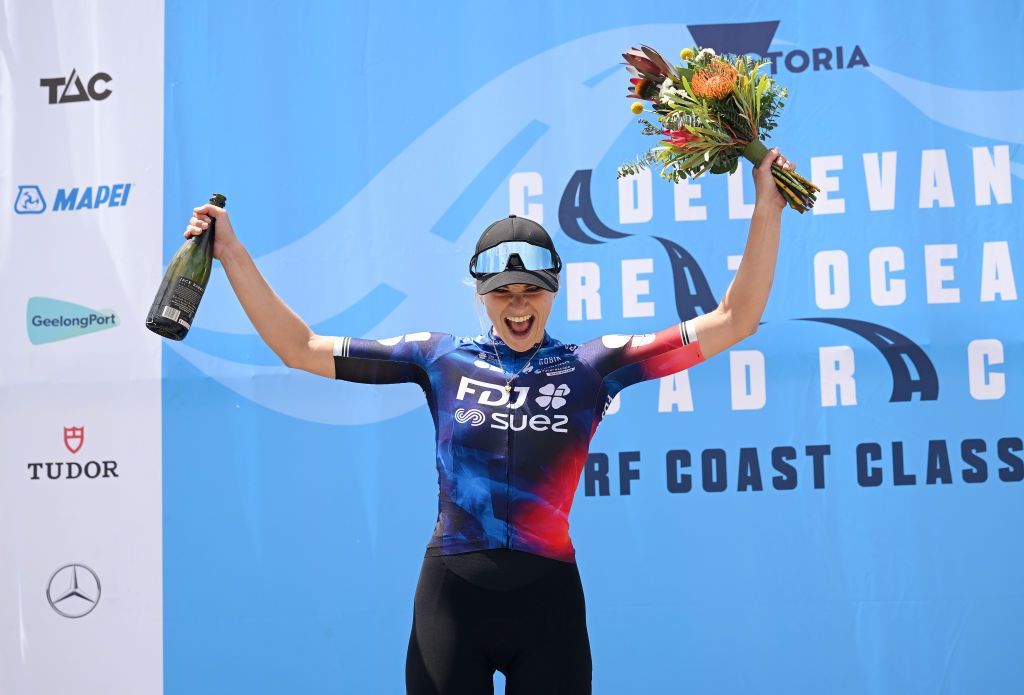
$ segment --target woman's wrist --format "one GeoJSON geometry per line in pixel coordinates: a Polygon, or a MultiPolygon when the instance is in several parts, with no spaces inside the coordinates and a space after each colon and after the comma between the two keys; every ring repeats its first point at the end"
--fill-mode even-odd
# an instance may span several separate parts
{"type": "Polygon", "coordinates": [[[221,263],[225,265],[233,264],[245,257],[247,251],[237,238],[230,241],[226,242],[221,251],[220,256],[221,263]]]}

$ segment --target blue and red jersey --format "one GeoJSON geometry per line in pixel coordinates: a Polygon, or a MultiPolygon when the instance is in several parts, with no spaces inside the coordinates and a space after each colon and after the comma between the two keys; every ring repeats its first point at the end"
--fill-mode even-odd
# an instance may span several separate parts
{"type": "Polygon", "coordinates": [[[335,378],[364,383],[417,382],[425,393],[436,430],[436,463],[439,487],[438,517],[427,555],[446,555],[493,548],[511,548],[571,563],[576,557],[570,537],[568,517],[592,436],[614,396],[629,385],[682,371],[704,360],[691,320],[652,335],[608,335],[579,345],[560,343],[546,333],[538,348],[518,354],[492,332],[474,338],[427,332],[413,333],[383,341],[338,337],[334,345],[335,378]]]}

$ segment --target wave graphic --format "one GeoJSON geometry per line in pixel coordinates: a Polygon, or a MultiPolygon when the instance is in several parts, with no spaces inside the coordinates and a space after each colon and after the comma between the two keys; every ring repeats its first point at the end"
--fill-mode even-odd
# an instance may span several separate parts
{"type": "MultiPolygon", "coordinates": [[[[506,177],[526,159],[543,167],[547,181],[564,182],[579,168],[594,168],[624,129],[634,126],[627,110],[607,106],[621,101],[624,75],[615,58],[640,37],[654,45],[676,45],[690,36],[684,24],[650,24],[609,30],[573,40],[532,57],[488,82],[433,124],[333,216],[301,238],[256,260],[272,288],[315,329],[342,313],[359,309],[360,300],[382,288],[391,301],[373,322],[362,321],[366,336],[385,337],[420,330],[445,330],[465,334],[477,333],[471,290],[462,283],[478,230],[507,212],[506,177]],[[473,147],[458,148],[453,162],[453,142],[473,142],[473,147]],[[554,64],[563,78],[556,81],[549,79],[554,64]],[[584,128],[580,125],[580,113],[588,114],[584,128]],[[496,139],[495,133],[507,134],[504,141],[496,139]]],[[[184,343],[168,343],[168,347],[209,377],[242,396],[276,412],[312,422],[355,425],[387,420],[422,406],[424,400],[418,388],[373,388],[292,372],[282,367],[242,363],[184,343]]],[[[209,340],[231,340],[254,334],[219,265],[204,296],[201,327],[209,340]]]]}
{"type": "MultiPolygon", "coordinates": [[[[899,94],[931,120],[964,132],[1004,142],[1024,144],[1024,90],[987,91],[959,89],[937,85],[910,77],[876,66],[870,66],[868,71],[899,94]]],[[[1024,165],[1014,162],[1011,167],[1012,174],[1024,179],[1024,165]]]]}

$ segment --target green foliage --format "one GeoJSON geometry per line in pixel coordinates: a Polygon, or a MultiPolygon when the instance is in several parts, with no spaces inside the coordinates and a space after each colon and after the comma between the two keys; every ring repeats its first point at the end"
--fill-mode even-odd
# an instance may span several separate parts
{"type": "MultiPolygon", "coordinates": [[[[699,176],[709,171],[716,174],[736,172],[743,150],[752,142],[766,140],[774,129],[788,94],[764,69],[770,61],[732,55],[716,56],[712,50],[691,47],[692,55],[681,66],[671,65],[662,68],[663,81],[644,86],[644,96],[652,100],[651,110],[657,115],[657,124],[642,118],[638,120],[644,135],[662,137],[662,143],[620,167],[618,173],[620,178],[660,165],[661,176],[674,182],[699,176]],[[704,99],[693,91],[694,75],[718,62],[725,61],[736,70],[736,79],[729,94],[719,99],[704,99]],[[672,133],[666,141],[664,131],[672,133]]],[[[780,189],[792,206],[802,212],[813,206],[817,186],[792,172],[773,169],[773,174],[780,189]]]]}
{"type": "Polygon", "coordinates": [[[787,94],[786,90],[778,87],[773,78],[761,71],[770,61],[752,59],[746,56],[716,56],[713,51],[692,47],[693,55],[683,66],[673,66],[668,78],[656,89],[651,85],[648,93],[655,97],[653,109],[659,119],[657,124],[645,119],[638,119],[644,135],[663,137],[663,131],[687,131],[696,138],[678,145],[664,144],[654,148],[619,168],[619,176],[630,175],[659,163],[662,167],[661,175],[674,181],[699,175],[707,171],[722,173],[735,171],[743,149],[751,140],[765,139],[777,123],[777,118],[787,94]],[[737,77],[732,93],[723,99],[704,99],[693,93],[692,82],[695,73],[712,65],[716,61],[726,61],[736,69],[737,77]]]}
{"type": "Polygon", "coordinates": [[[637,157],[634,161],[620,165],[617,172],[617,178],[621,178],[639,173],[640,171],[648,169],[657,159],[657,155],[652,149],[637,157]]]}

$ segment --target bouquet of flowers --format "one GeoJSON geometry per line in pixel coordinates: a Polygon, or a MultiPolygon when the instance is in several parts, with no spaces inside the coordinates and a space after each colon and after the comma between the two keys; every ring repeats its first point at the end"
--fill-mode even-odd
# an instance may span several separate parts
{"type": "MultiPolygon", "coordinates": [[[[719,56],[710,48],[687,48],[680,51],[684,66],[672,66],[653,48],[643,45],[622,54],[632,75],[629,98],[636,99],[632,106],[633,113],[639,115],[647,111],[643,102],[650,102],[649,110],[655,114],[658,124],[643,118],[639,119],[645,135],[668,136],[661,143],[631,162],[620,167],[618,173],[620,178],[654,165],[662,166],[661,176],[673,181],[700,176],[707,171],[718,173],[735,172],[741,155],[758,167],[769,150],[763,143],[777,123],[776,119],[788,94],[786,89],[778,86],[773,78],[758,71],[770,61],[756,61],[746,56],[719,56]]],[[[813,207],[818,187],[795,172],[772,165],[773,179],[791,207],[802,213],[813,207]]]]}

